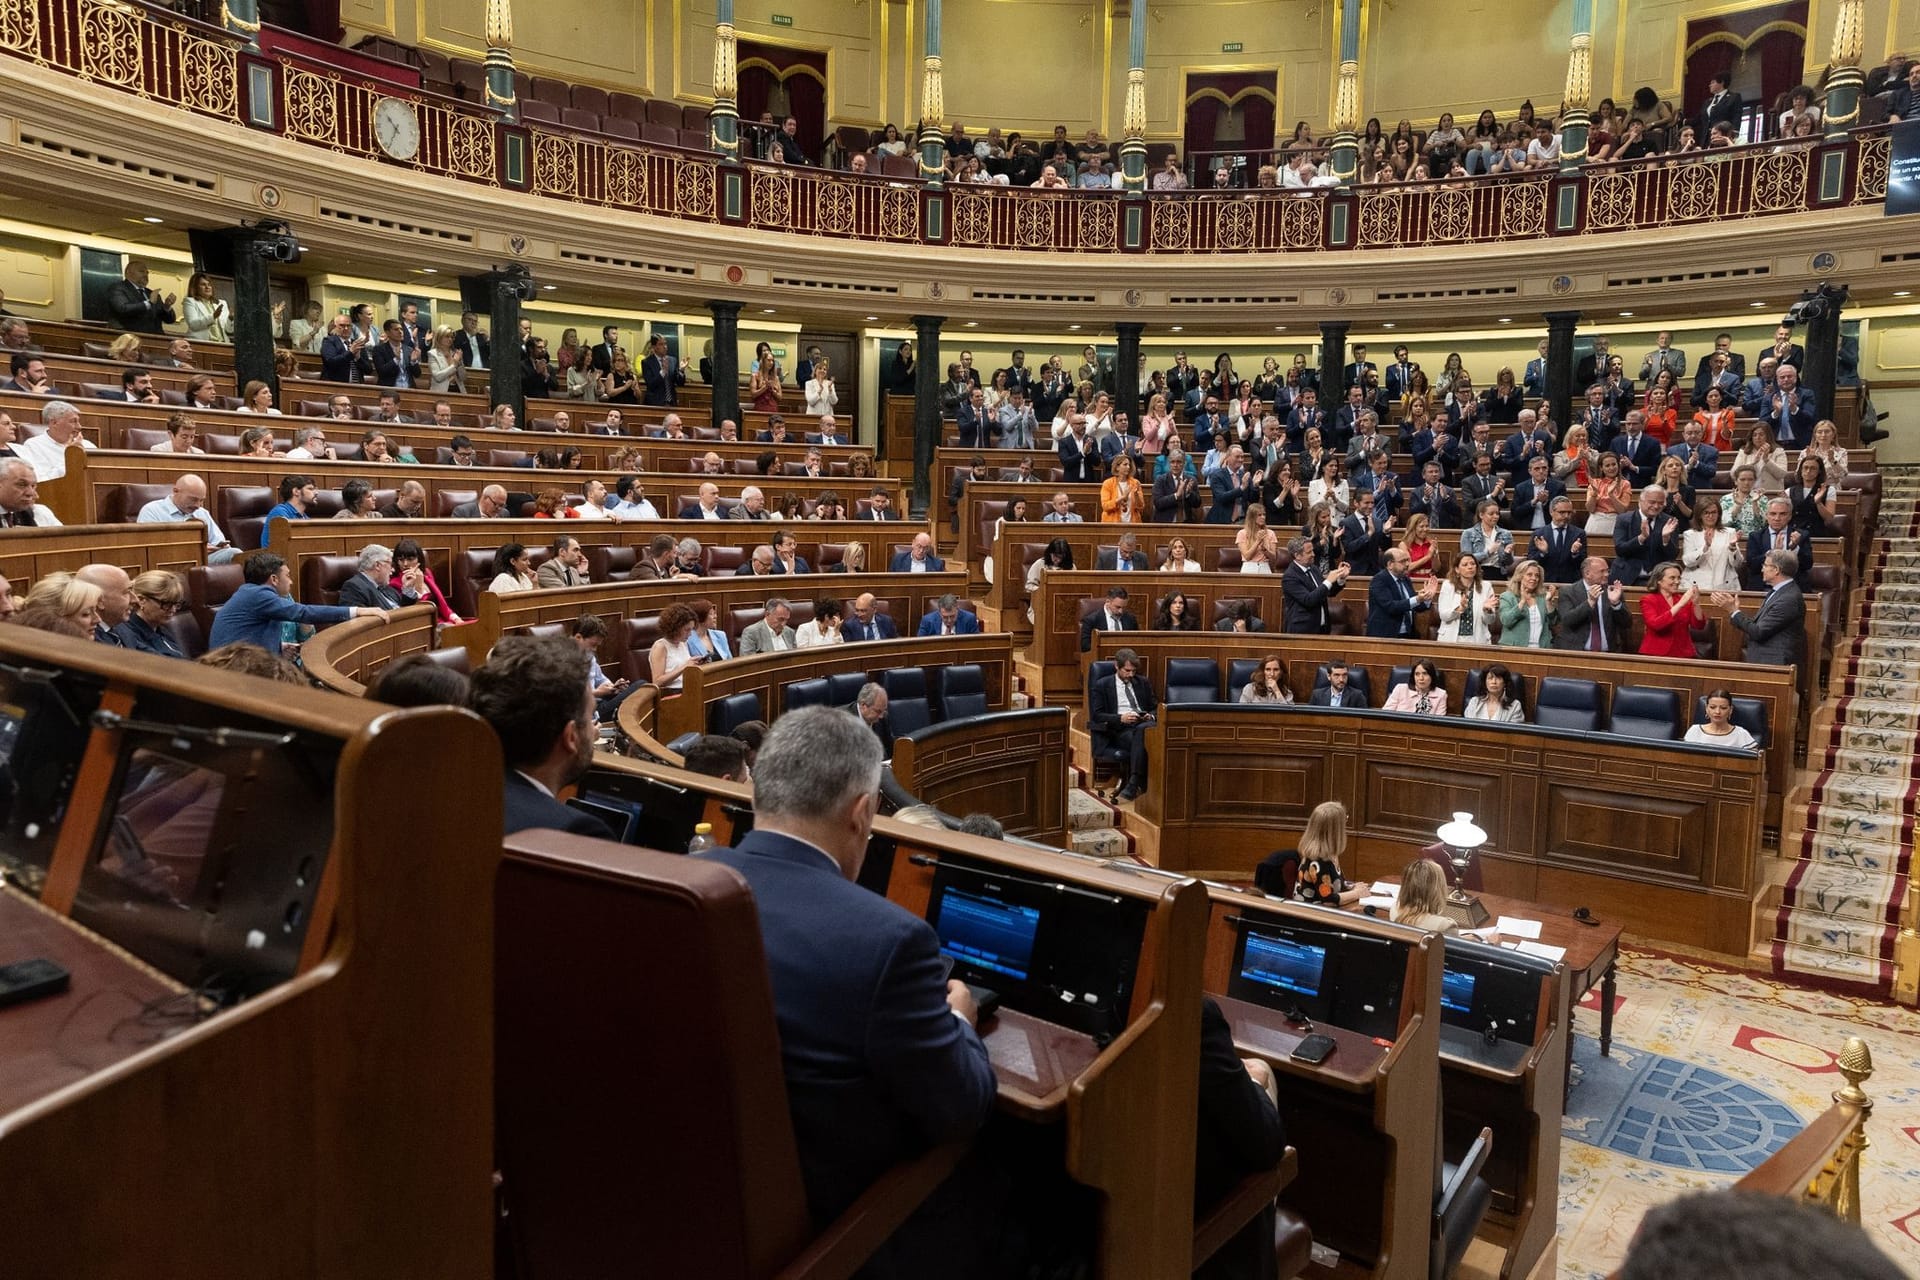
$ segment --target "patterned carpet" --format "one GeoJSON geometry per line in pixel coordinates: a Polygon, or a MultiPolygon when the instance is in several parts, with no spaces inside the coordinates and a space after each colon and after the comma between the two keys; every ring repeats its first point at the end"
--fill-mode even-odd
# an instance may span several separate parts
{"type": "Polygon", "coordinates": [[[1665,953],[1631,950],[1622,952],[1611,1061],[1597,1056],[1598,987],[1576,1015],[1575,1081],[1563,1130],[1559,1270],[1562,1280],[1596,1280],[1618,1266],[1637,1223],[1646,1210],[1687,1190],[1730,1184],[1829,1104],[1831,1093],[1845,1083],[1833,1062],[1848,1035],[1862,1036],[1872,1051],[1875,1071],[1864,1087],[1876,1104],[1868,1129],[1872,1144],[1862,1173],[1863,1223],[1883,1249],[1920,1278],[1920,1012],[1870,999],[1780,984],[1759,976],[1665,953]]]}

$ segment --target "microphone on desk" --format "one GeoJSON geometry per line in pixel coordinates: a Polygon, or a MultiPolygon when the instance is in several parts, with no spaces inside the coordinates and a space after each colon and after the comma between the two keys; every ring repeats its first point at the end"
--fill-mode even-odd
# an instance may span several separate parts
{"type": "Polygon", "coordinates": [[[1489,1047],[1497,1045],[1499,1038],[1499,1024],[1497,1020],[1490,1020],[1487,1026],[1481,1033],[1481,1037],[1485,1045],[1489,1047]]]}

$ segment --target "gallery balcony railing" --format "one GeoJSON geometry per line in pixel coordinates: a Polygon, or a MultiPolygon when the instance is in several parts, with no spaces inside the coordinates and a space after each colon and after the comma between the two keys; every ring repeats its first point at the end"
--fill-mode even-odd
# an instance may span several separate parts
{"type": "Polygon", "coordinates": [[[1030,190],[987,184],[924,185],[917,181],[757,162],[725,163],[711,153],[513,123],[486,108],[296,55],[258,56],[228,32],[162,8],[116,0],[0,0],[0,52],[165,106],[248,125],[295,141],[423,173],[633,213],[793,235],[1013,252],[1226,255],[1427,248],[1660,230],[1882,203],[1886,196],[1890,149],[1885,127],[1790,145],[1770,143],[1581,169],[1349,188],[1188,191],[1128,197],[1115,192],[1030,190]]]}

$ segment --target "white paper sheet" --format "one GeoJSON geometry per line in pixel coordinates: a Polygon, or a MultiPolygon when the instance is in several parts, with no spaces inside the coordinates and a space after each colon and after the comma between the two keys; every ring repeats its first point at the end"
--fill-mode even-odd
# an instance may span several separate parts
{"type": "Polygon", "coordinates": [[[1542,927],[1540,921],[1503,916],[1498,917],[1496,927],[1498,932],[1507,938],[1539,939],[1542,927]]]}
{"type": "Polygon", "coordinates": [[[1520,953],[1547,959],[1551,961],[1559,961],[1563,959],[1567,949],[1546,944],[1530,941],[1521,941],[1515,949],[1520,953]]]}

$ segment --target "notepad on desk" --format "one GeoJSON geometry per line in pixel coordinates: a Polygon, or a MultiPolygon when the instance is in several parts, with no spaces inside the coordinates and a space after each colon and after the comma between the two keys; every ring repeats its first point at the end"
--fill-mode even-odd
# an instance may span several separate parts
{"type": "Polygon", "coordinates": [[[1496,931],[1506,938],[1519,938],[1537,941],[1541,934],[1542,927],[1540,921],[1504,916],[1497,917],[1496,931]]]}
{"type": "Polygon", "coordinates": [[[1521,941],[1513,948],[1520,953],[1556,962],[1563,960],[1567,949],[1533,941],[1521,941]]]}

